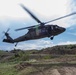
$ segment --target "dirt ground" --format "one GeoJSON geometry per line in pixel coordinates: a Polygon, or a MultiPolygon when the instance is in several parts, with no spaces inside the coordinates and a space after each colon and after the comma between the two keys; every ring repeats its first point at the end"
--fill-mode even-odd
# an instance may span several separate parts
{"type": "Polygon", "coordinates": [[[50,67],[45,70],[43,70],[37,74],[32,74],[35,75],[76,75],[76,57],[74,56],[66,56],[64,57],[57,58],[49,60],[48,60],[44,62],[43,63],[47,62],[45,63],[50,63],[49,66],[50,67]]]}
{"type": "Polygon", "coordinates": [[[38,74],[36,73],[32,75],[76,75],[76,67],[59,67],[57,68],[51,68],[45,71],[41,72],[39,72],[38,74]]]}
{"type": "Polygon", "coordinates": [[[35,62],[30,63],[30,64],[26,62],[23,62],[15,66],[17,70],[18,68],[19,71],[24,70],[26,71],[27,69],[32,71],[29,73],[29,72],[25,75],[76,75],[76,56],[71,55],[69,56],[65,55],[67,56],[61,56],[54,58],[43,60],[35,60],[35,62]],[[31,69],[29,68],[27,67],[31,67],[31,69]]]}

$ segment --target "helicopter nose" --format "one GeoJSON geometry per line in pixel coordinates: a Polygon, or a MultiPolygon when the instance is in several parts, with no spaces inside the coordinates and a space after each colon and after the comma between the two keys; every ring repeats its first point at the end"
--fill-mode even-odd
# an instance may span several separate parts
{"type": "Polygon", "coordinates": [[[63,28],[63,32],[67,29],[63,28]]]}
{"type": "Polygon", "coordinates": [[[63,33],[66,29],[62,27],[61,30],[63,33]]]}

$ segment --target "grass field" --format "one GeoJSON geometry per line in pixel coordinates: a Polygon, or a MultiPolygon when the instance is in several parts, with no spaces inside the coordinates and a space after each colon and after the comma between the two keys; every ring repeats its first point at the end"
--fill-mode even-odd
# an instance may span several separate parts
{"type": "Polygon", "coordinates": [[[0,50],[0,75],[76,75],[76,45],[70,45],[66,46],[58,46],[50,48],[43,49],[38,51],[39,50],[29,50],[31,51],[27,50],[28,51],[18,50],[6,51],[0,50]]]}
{"type": "MultiPolygon", "coordinates": [[[[47,73],[49,73],[52,69],[59,69],[60,70],[62,67],[74,67],[75,68],[76,67],[76,60],[73,59],[73,60],[70,60],[68,59],[68,56],[69,58],[75,58],[75,56],[73,55],[72,56],[66,55],[66,56],[63,56],[61,55],[60,57],[57,58],[47,59],[46,60],[37,60],[37,61],[32,61],[32,60],[29,60],[29,61],[19,61],[19,62],[14,61],[14,62],[10,62],[8,63],[8,62],[3,62],[3,63],[0,63],[0,75],[39,75],[40,74],[40,75],[47,75],[47,73]],[[68,61],[66,63],[65,60],[67,60],[68,59],[68,61]],[[64,60],[64,58],[66,59],[64,60]],[[63,59],[64,61],[62,61],[63,59]],[[50,71],[47,70],[50,70],[50,71]],[[61,59],[61,60],[60,59],[61,59]],[[57,61],[57,62],[56,61],[57,61]]],[[[48,75],[50,75],[50,74],[48,74],[48,75]]]]}
{"type": "Polygon", "coordinates": [[[13,67],[15,64],[4,63],[0,63],[0,75],[17,75],[17,70],[13,67]]]}

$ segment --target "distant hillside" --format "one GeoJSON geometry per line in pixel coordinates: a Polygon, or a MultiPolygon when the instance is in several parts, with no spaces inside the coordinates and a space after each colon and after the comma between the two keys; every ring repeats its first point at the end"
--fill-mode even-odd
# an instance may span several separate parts
{"type": "Polygon", "coordinates": [[[14,50],[9,51],[12,53],[16,53],[22,51],[23,53],[30,54],[76,54],[76,44],[71,44],[69,45],[59,45],[51,47],[46,48],[39,50],[19,50],[21,49],[14,50]]]}
{"type": "Polygon", "coordinates": [[[72,45],[72,44],[68,45],[62,45],[51,47],[40,50],[39,53],[44,54],[64,54],[62,55],[67,54],[76,54],[76,44],[72,45]]]}
{"type": "Polygon", "coordinates": [[[63,45],[51,47],[39,50],[24,50],[16,49],[18,50],[5,51],[1,50],[0,53],[0,62],[7,62],[5,61],[9,62],[10,60],[10,62],[17,61],[25,61],[31,59],[36,59],[43,58],[41,59],[45,58],[49,58],[51,57],[45,55],[64,55],[68,54],[71,55],[75,55],[76,53],[76,44],[73,45],[63,45]]]}
{"type": "Polygon", "coordinates": [[[39,50],[25,50],[15,49],[10,51],[6,51],[0,50],[0,75],[76,75],[76,46],[75,44],[73,45],[63,45],[51,47],[39,50]]]}

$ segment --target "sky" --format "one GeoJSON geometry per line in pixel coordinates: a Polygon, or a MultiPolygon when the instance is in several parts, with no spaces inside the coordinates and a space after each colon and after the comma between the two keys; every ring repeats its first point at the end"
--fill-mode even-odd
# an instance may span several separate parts
{"type": "MultiPolygon", "coordinates": [[[[27,33],[28,30],[24,30],[17,32],[14,31],[15,29],[29,26],[36,25],[38,24],[35,20],[30,17],[29,14],[20,7],[20,4],[22,4],[28,8],[35,16],[43,22],[46,22],[53,19],[63,16],[67,14],[69,14],[73,12],[76,12],[76,1],[74,0],[0,0],[0,35],[1,33],[0,38],[0,50],[11,50],[15,48],[14,44],[10,44],[2,42],[3,39],[6,38],[3,33],[3,31],[7,31],[8,28],[10,28],[9,35],[10,33],[10,35],[13,39],[18,37],[27,33]]],[[[54,37],[54,40],[50,40],[49,38],[45,38],[36,40],[26,41],[19,43],[17,47],[16,48],[19,49],[29,50],[30,49],[40,49],[48,47],[51,47],[57,45],[74,44],[76,44],[76,24],[75,26],[76,19],[76,15],[73,15],[73,16],[63,19],[53,22],[49,23],[50,24],[56,24],[58,25],[66,28],[66,31],[63,33],[59,35],[54,37]]]]}

